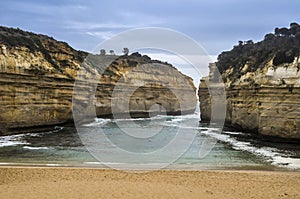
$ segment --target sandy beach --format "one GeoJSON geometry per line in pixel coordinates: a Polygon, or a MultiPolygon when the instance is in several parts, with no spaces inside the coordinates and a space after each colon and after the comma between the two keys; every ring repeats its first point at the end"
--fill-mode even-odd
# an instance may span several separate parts
{"type": "Polygon", "coordinates": [[[180,171],[168,170],[138,173],[118,171],[107,169],[75,168],[49,168],[23,167],[0,167],[0,198],[273,198],[300,198],[300,172],[277,172],[255,171],[180,171]]]}

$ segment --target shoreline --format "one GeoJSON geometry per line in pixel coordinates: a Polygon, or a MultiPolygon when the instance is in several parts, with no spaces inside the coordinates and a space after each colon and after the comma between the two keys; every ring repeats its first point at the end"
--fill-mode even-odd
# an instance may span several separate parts
{"type": "Polygon", "coordinates": [[[97,198],[147,198],[151,197],[158,198],[228,198],[300,198],[300,172],[279,171],[219,170],[185,171],[181,170],[160,170],[145,172],[128,172],[106,168],[84,168],[62,167],[22,167],[0,166],[0,193],[2,197],[7,198],[97,198]]]}
{"type": "Polygon", "coordinates": [[[246,166],[241,167],[237,168],[233,167],[221,168],[192,168],[188,169],[182,168],[172,168],[150,169],[117,169],[106,166],[105,165],[101,167],[99,166],[80,166],[74,165],[76,166],[65,165],[67,166],[59,165],[25,165],[10,165],[0,164],[0,170],[3,169],[58,169],[64,169],[68,170],[69,169],[74,170],[78,169],[79,170],[108,170],[120,172],[131,173],[142,173],[157,172],[161,171],[172,172],[213,172],[220,173],[225,172],[240,173],[238,172],[245,173],[288,173],[292,174],[293,173],[297,174],[297,172],[300,176],[300,170],[277,169],[269,170],[263,170],[259,168],[257,169],[250,169],[246,166]]]}
{"type": "Polygon", "coordinates": [[[87,162],[79,164],[77,163],[72,164],[64,163],[20,163],[0,162],[0,169],[3,168],[60,168],[97,169],[107,169],[123,171],[151,172],[160,170],[165,171],[245,171],[254,172],[258,171],[267,172],[288,172],[295,173],[299,172],[300,174],[300,169],[294,169],[276,166],[274,165],[226,165],[220,166],[187,164],[172,164],[166,167],[156,168],[151,167],[147,167],[147,165],[139,165],[141,164],[133,165],[124,165],[124,167],[115,167],[115,164],[111,165],[105,164],[98,162],[87,162]]]}

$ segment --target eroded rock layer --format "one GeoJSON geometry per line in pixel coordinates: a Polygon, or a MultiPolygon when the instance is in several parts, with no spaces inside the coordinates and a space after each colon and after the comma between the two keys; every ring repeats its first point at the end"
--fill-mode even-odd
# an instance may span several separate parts
{"type": "MultiPolygon", "coordinates": [[[[294,63],[284,64],[275,68],[271,62],[263,68],[259,69],[254,72],[247,72],[235,81],[231,82],[229,81],[225,83],[226,95],[226,124],[244,130],[254,133],[258,133],[262,135],[279,137],[281,138],[300,139],[300,73],[298,69],[299,64],[298,57],[295,57],[294,63]]],[[[209,121],[211,116],[211,99],[210,92],[208,88],[216,84],[214,81],[215,77],[213,73],[210,76],[202,79],[198,93],[200,102],[201,118],[204,121],[209,121]]],[[[230,72],[230,68],[227,73],[223,73],[223,77],[227,77],[230,72]]],[[[215,64],[211,64],[210,68],[216,67],[215,64]]]]}
{"type": "Polygon", "coordinates": [[[85,111],[92,109],[99,116],[110,116],[114,114],[122,114],[126,111],[137,116],[147,116],[151,113],[159,114],[162,110],[169,114],[178,114],[194,112],[196,102],[195,89],[192,79],[182,74],[169,64],[152,60],[146,56],[142,56],[137,53],[129,56],[99,55],[91,55],[85,60],[87,53],[75,50],[63,42],[59,42],[48,36],[35,34],[12,28],[0,27],[0,133],[31,131],[40,128],[44,128],[73,120],[72,111],[72,99],[75,80],[79,86],[73,100],[79,101],[80,106],[75,108],[85,111]],[[114,93],[114,88],[118,85],[124,99],[129,99],[129,110],[125,110],[122,106],[117,107],[118,92],[114,93]],[[96,88],[91,85],[91,79],[93,84],[96,88]]]}
{"type": "MultiPolygon", "coordinates": [[[[218,62],[210,64],[210,72],[209,76],[202,79],[200,85],[199,94],[201,113],[201,119],[207,121],[211,120],[213,106],[211,102],[218,100],[212,98],[213,89],[222,85],[226,93],[226,99],[222,100],[227,104],[226,109],[226,124],[259,135],[264,135],[275,140],[277,138],[286,138],[292,141],[299,141],[300,135],[300,32],[300,25],[294,22],[287,28],[276,28],[274,32],[266,35],[263,41],[255,43],[250,40],[245,42],[241,41],[230,51],[222,52],[218,57],[218,62]]],[[[219,98],[216,94],[214,98],[219,98]]]]}

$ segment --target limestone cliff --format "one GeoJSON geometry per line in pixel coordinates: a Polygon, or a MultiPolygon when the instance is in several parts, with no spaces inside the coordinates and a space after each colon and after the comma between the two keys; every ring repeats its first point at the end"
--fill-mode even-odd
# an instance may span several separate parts
{"type": "MultiPolygon", "coordinates": [[[[146,117],[153,105],[157,104],[163,106],[169,114],[174,114],[185,113],[194,111],[196,101],[195,92],[195,88],[190,78],[178,72],[175,68],[168,64],[152,60],[146,56],[142,56],[136,53],[129,56],[110,56],[90,55],[85,59],[88,53],[75,50],[66,43],[57,41],[50,37],[44,35],[40,35],[12,28],[0,27],[0,130],[0,134],[6,134],[12,132],[17,132],[30,131],[47,127],[63,123],[67,121],[72,121],[72,98],[75,79],[82,81],[92,76],[97,76],[97,91],[93,97],[93,104],[98,116],[111,116],[112,96],[114,88],[121,78],[125,79],[130,82],[135,81],[141,81],[133,95],[129,96],[130,100],[130,108],[129,112],[146,117]],[[180,91],[181,95],[172,95],[173,89],[180,91]],[[78,76],[78,71],[85,71],[78,76]],[[148,64],[148,67],[142,67],[148,64]],[[177,105],[180,101],[180,107],[177,105]]],[[[76,93],[79,100],[82,100],[82,109],[87,101],[86,94],[88,87],[85,85],[80,93],[76,93]]]]}
{"type": "Polygon", "coordinates": [[[300,26],[294,22],[289,29],[284,28],[289,32],[279,33],[275,31],[275,35],[268,34],[264,41],[258,43],[248,42],[235,47],[232,51],[222,53],[219,57],[217,63],[210,64],[211,72],[209,76],[201,80],[200,86],[198,94],[200,99],[201,117],[202,121],[209,121],[211,114],[211,96],[207,85],[214,85],[216,81],[222,79],[224,83],[226,91],[226,102],[227,106],[226,117],[226,124],[240,129],[261,135],[295,140],[300,139],[300,70],[300,58],[299,60],[300,38],[298,32],[300,32],[300,26]],[[221,76],[217,76],[215,72],[217,70],[221,72],[221,76]]]}
{"type": "MultiPolygon", "coordinates": [[[[96,115],[103,117],[148,117],[152,115],[161,114],[176,115],[192,113],[195,111],[196,97],[196,89],[191,78],[182,74],[170,64],[161,62],[156,60],[152,60],[146,55],[143,56],[138,53],[134,53],[129,56],[122,56],[116,59],[108,61],[109,67],[106,68],[102,66],[96,68],[98,73],[91,76],[87,82],[93,85],[99,79],[99,83],[95,91],[95,97],[89,95],[75,94],[73,100],[79,98],[82,102],[74,104],[78,110],[84,117],[92,115],[90,112],[96,111],[96,115]]],[[[101,56],[89,55],[84,63],[92,67],[99,63],[103,63],[101,56]]],[[[86,85],[79,83],[79,88],[86,85]]],[[[91,85],[88,89],[94,89],[91,85]]]]}

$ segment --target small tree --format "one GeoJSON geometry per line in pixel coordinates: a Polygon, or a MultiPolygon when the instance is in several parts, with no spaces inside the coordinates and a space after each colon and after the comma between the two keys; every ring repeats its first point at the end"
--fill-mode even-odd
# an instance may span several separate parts
{"type": "Polygon", "coordinates": [[[300,31],[300,25],[295,22],[294,22],[290,24],[290,28],[291,34],[296,35],[296,33],[300,31]]]}
{"type": "Polygon", "coordinates": [[[255,43],[251,40],[250,40],[246,41],[247,46],[248,45],[251,45],[255,43]]]}
{"type": "Polygon", "coordinates": [[[275,28],[275,35],[278,36],[286,36],[290,34],[289,31],[289,29],[285,28],[275,28]]]}
{"type": "Polygon", "coordinates": [[[125,56],[126,54],[126,57],[129,53],[129,49],[127,48],[123,48],[123,52],[125,56]]]}
{"type": "Polygon", "coordinates": [[[275,36],[278,36],[279,34],[279,28],[277,26],[274,31],[275,36]]]}
{"type": "Polygon", "coordinates": [[[110,51],[110,55],[115,55],[114,50],[110,50],[109,53],[110,51]]]}
{"type": "Polygon", "coordinates": [[[271,33],[269,33],[265,35],[264,40],[273,40],[275,37],[275,35],[271,33]]]}
{"type": "Polygon", "coordinates": [[[289,29],[284,27],[285,28],[281,28],[280,31],[283,36],[289,36],[290,34],[290,30],[289,29]]]}
{"type": "Polygon", "coordinates": [[[103,56],[105,56],[106,52],[105,49],[101,49],[100,51],[100,55],[103,56]]]}

